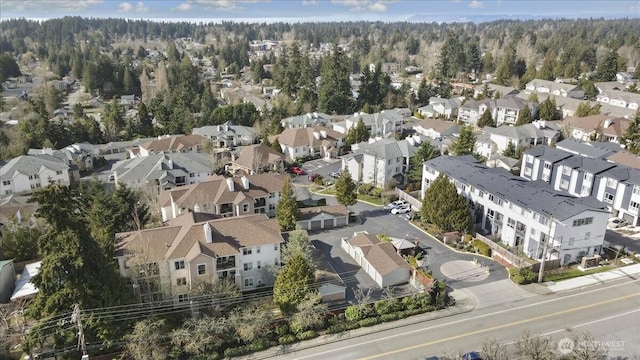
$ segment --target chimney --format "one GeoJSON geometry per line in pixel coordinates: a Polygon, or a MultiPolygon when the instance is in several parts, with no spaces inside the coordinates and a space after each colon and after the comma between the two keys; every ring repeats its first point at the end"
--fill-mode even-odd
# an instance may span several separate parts
{"type": "Polygon", "coordinates": [[[196,213],[200,213],[201,209],[200,210],[200,206],[197,202],[196,204],[194,204],[193,212],[196,213]]]}
{"type": "Polygon", "coordinates": [[[419,135],[415,134],[414,133],[413,138],[414,140],[417,145],[421,144],[422,142],[422,140],[419,135]]]}
{"type": "Polygon", "coordinates": [[[325,139],[327,138],[327,134],[326,130],[321,130],[320,132],[321,138],[325,139]]]}
{"type": "Polygon", "coordinates": [[[537,120],[539,121],[533,121],[532,123],[536,129],[541,129],[541,120],[537,120]]]}
{"type": "Polygon", "coordinates": [[[354,114],[354,117],[358,117],[359,115],[358,111],[357,113],[356,111],[354,114]]]}
{"type": "Polygon", "coordinates": [[[318,118],[318,113],[316,112],[314,112],[313,115],[314,118],[318,118]]]}
{"type": "Polygon", "coordinates": [[[173,169],[173,163],[172,159],[168,159],[168,169],[173,169]]]}
{"type": "Polygon", "coordinates": [[[320,139],[320,133],[319,133],[315,131],[314,130],[313,135],[317,141],[318,140],[320,139]]]}
{"type": "Polygon", "coordinates": [[[412,146],[415,146],[416,145],[415,142],[414,138],[412,137],[407,137],[406,139],[408,143],[412,146]]]}
{"type": "Polygon", "coordinates": [[[234,182],[232,178],[228,178],[226,179],[227,183],[227,184],[229,191],[233,192],[234,190],[234,182]]]}
{"type": "Polygon", "coordinates": [[[245,190],[249,190],[250,185],[249,183],[249,179],[245,176],[243,175],[241,178],[242,183],[243,187],[245,190]]]}
{"type": "Polygon", "coordinates": [[[212,228],[210,224],[209,223],[205,223],[204,225],[203,223],[203,227],[205,238],[206,243],[212,243],[212,228]]]}
{"type": "Polygon", "coordinates": [[[605,120],[604,124],[604,128],[607,128],[612,125],[613,121],[610,119],[606,119],[608,120],[605,120]]]}

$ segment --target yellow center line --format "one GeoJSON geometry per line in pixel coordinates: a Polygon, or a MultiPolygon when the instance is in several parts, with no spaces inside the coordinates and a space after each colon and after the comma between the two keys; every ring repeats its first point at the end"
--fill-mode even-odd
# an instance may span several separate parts
{"type": "Polygon", "coordinates": [[[361,358],[361,360],[366,360],[379,358],[388,356],[437,344],[445,342],[459,339],[492,331],[498,330],[544,319],[555,316],[574,312],[602,305],[640,296],[640,293],[636,293],[616,298],[577,307],[535,317],[512,322],[483,329],[465,333],[445,338],[424,343],[402,348],[395,350],[367,357],[361,358]]]}

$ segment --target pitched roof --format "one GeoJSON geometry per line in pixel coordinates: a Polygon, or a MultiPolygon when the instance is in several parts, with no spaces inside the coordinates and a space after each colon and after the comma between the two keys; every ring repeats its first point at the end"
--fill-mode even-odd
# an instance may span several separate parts
{"type": "Polygon", "coordinates": [[[496,107],[500,108],[504,108],[518,110],[522,110],[526,106],[534,103],[524,100],[514,96],[506,96],[496,100],[496,107]]]}
{"type": "Polygon", "coordinates": [[[175,177],[184,176],[188,177],[190,173],[207,173],[211,171],[211,160],[209,155],[200,153],[167,153],[165,154],[153,154],[148,156],[119,161],[112,166],[111,170],[118,173],[118,181],[122,181],[128,183],[152,181],[157,180],[161,183],[175,184],[175,177]]]}
{"type": "Polygon", "coordinates": [[[354,157],[358,155],[366,155],[373,156],[380,159],[394,159],[400,157],[412,157],[417,151],[420,145],[416,143],[414,138],[412,138],[414,142],[411,144],[408,139],[398,140],[387,138],[386,138],[368,142],[357,143],[357,147],[352,147],[353,153],[346,157],[354,157]]]}
{"type": "Polygon", "coordinates": [[[348,216],[349,212],[345,205],[329,205],[325,206],[321,206],[305,208],[298,209],[298,213],[297,220],[307,220],[312,218],[322,213],[329,214],[335,216],[348,216]]]}
{"type": "Polygon", "coordinates": [[[13,220],[16,215],[20,212],[21,219],[24,220],[34,214],[38,207],[37,203],[30,203],[27,201],[31,198],[27,196],[20,196],[12,195],[5,198],[0,199],[0,223],[8,223],[13,220]]]}
{"type": "Polygon", "coordinates": [[[593,158],[604,158],[616,151],[600,145],[604,145],[606,143],[590,142],[581,142],[571,139],[566,139],[556,144],[556,149],[583,156],[593,158]]]}
{"type": "Polygon", "coordinates": [[[168,261],[181,258],[192,259],[201,253],[212,257],[234,255],[239,254],[241,248],[282,243],[283,239],[276,219],[270,219],[264,214],[258,214],[225,218],[202,222],[194,222],[193,215],[188,213],[176,221],[182,224],[177,225],[116,234],[116,245],[115,256],[120,257],[124,256],[129,257],[128,261],[135,263],[147,263],[157,261],[168,261]],[[206,242],[204,226],[210,226],[212,231],[212,242],[206,242]]]}
{"type": "Polygon", "coordinates": [[[413,127],[414,129],[420,127],[426,130],[431,129],[439,133],[444,133],[450,130],[457,132],[458,126],[455,122],[449,121],[445,121],[437,119],[426,118],[413,127]]]}
{"type": "Polygon", "coordinates": [[[284,155],[265,145],[261,144],[257,144],[244,147],[241,149],[240,154],[236,160],[231,162],[249,169],[253,169],[255,162],[259,160],[259,166],[264,167],[270,164],[274,164],[285,159],[284,155]]]}
{"type": "Polygon", "coordinates": [[[546,87],[552,91],[559,90],[564,90],[568,92],[576,90],[581,90],[581,88],[575,85],[562,83],[558,83],[553,81],[537,79],[535,79],[526,84],[527,87],[534,86],[536,89],[540,87],[546,87]]]}
{"type": "Polygon", "coordinates": [[[252,137],[255,136],[255,130],[251,127],[239,125],[234,125],[229,122],[227,122],[221,125],[207,126],[193,129],[192,134],[201,135],[210,138],[215,138],[219,136],[232,135],[248,137],[252,137]]]}
{"type": "Polygon", "coordinates": [[[639,156],[627,151],[619,151],[607,157],[606,159],[614,163],[638,169],[640,169],[640,156],[639,156]]]}
{"type": "Polygon", "coordinates": [[[314,147],[324,145],[326,140],[335,141],[345,138],[345,135],[326,127],[318,126],[319,127],[296,128],[286,128],[280,135],[276,135],[270,138],[274,140],[277,138],[279,143],[289,147],[314,146],[314,147]],[[326,132],[326,138],[322,136],[322,132],[326,132]],[[318,137],[313,134],[316,133],[318,137]]]}
{"type": "Polygon", "coordinates": [[[68,170],[69,167],[64,160],[48,155],[40,155],[36,156],[28,155],[23,155],[10,160],[0,168],[0,181],[11,180],[17,171],[18,172],[27,175],[38,174],[42,167],[55,171],[62,170],[68,170]]]}
{"type": "Polygon", "coordinates": [[[204,145],[208,139],[203,136],[191,134],[193,135],[173,136],[165,137],[142,144],[138,146],[146,149],[152,153],[179,151],[199,145],[204,145]]]}
{"type": "MultiPolygon", "coordinates": [[[[162,191],[161,198],[165,199],[168,193],[168,200],[173,199],[179,208],[193,208],[195,204],[206,204],[241,203],[245,198],[252,199],[266,197],[270,193],[280,192],[287,176],[273,173],[261,173],[263,174],[246,175],[241,178],[236,177],[230,178],[219,178],[194,184],[184,186],[162,191]],[[243,182],[246,177],[250,188],[245,190],[243,182]],[[233,184],[233,192],[230,188],[229,183],[233,184]],[[243,195],[240,199],[237,197],[243,195]]],[[[171,203],[165,200],[167,205],[171,203]]]]}
{"type": "Polygon", "coordinates": [[[525,151],[525,154],[531,155],[537,158],[548,161],[554,163],[563,159],[567,158],[571,156],[571,154],[565,151],[551,147],[545,146],[536,146],[538,147],[531,148],[525,151]]]}
{"type": "Polygon", "coordinates": [[[570,127],[588,131],[596,130],[594,129],[598,128],[603,128],[604,122],[608,120],[612,119],[612,117],[608,115],[604,114],[597,114],[583,117],[573,116],[569,116],[562,121],[562,124],[570,127]]]}
{"type": "Polygon", "coordinates": [[[362,251],[370,265],[382,276],[384,276],[398,269],[410,269],[408,264],[397,252],[392,243],[388,242],[381,242],[376,235],[369,234],[366,232],[356,232],[353,237],[347,240],[352,246],[359,247],[362,251]]]}
{"type": "Polygon", "coordinates": [[[290,127],[311,126],[323,125],[331,122],[332,119],[330,115],[324,113],[312,112],[314,113],[309,113],[290,117],[282,119],[280,123],[285,124],[290,127]]]}

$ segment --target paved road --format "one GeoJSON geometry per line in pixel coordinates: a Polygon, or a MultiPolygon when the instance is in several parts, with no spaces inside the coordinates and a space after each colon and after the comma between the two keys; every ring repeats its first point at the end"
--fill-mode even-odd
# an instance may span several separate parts
{"type": "MultiPolygon", "coordinates": [[[[506,344],[510,353],[509,358],[518,359],[513,344],[525,329],[535,334],[543,334],[551,337],[555,352],[559,355],[556,344],[572,332],[587,331],[593,335],[595,340],[610,344],[609,356],[623,358],[640,355],[640,280],[626,279],[605,285],[600,285],[559,295],[539,295],[516,302],[506,299],[492,307],[424,322],[414,323],[385,330],[380,326],[370,328],[359,337],[341,336],[330,336],[295,345],[285,353],[268,352],[257,354],[252,358],[305,359],[423,359],[427,356],[439,356],[457,354],[481,348],[482,341],[490,337],[500,339],[501,343],[506,344]]],[[[496,297],[502,296],[497,292],[496,297]]]]}
{"type": "Polygon", "coordinates": [[[611,247],[616,248],[623,248],[636,253],[640,253],[640,239],[636,239],[625,236],[613,230],[608,229],[606,232],[605,237],[605,241],[609,242],[611,247]]]}

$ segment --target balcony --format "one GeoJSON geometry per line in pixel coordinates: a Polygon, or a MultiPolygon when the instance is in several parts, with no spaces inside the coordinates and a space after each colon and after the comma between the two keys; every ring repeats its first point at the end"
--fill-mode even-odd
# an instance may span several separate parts
{"type": "Polygon", "coordinates": [[[236,268],[236,263],[235,258],[236,257],[233,256],[226,258],[217,258],[216,263],[216,267],[218,271],[232,268],[236,268]]]}

